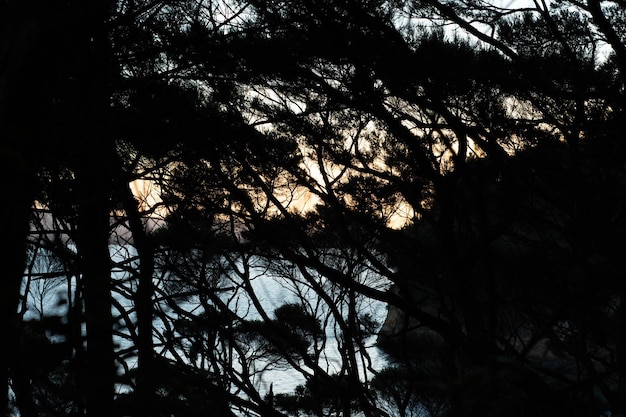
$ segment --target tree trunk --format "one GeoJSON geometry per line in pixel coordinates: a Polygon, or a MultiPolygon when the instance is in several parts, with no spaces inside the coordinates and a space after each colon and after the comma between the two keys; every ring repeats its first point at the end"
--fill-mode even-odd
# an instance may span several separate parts
{"type": "MultiPolygon", "coordinates": [[[[144,404],[148,407],[152,404],[156,375],[153,374],[153,348],[152,331],[153,311],[152,298],[154,290],[152,281],[154,269],[154,251],[142,221],[137,202],[129,186],[128,181],[124,181],[120,186],[120,198],[127,216],[134,244],[140,261],[137,291],[135,295],[135,304],[137,315],[137,322],[138,338],[137,342],[138,370],[136,390],[136,399],[139,403],[144,404]]],[[[145,407],[142,412],[147,416],[151,415],[145,407]]]]}
{"type": "Polygon", "coordinates": [[[98,2],[76,3],[81,19],[79,23],[79,49],[82,53],[80,65],[79,86],[77,105],[82,106],[83,122],[78,124],[76,134],[76,158],[73,162],[76,174],[78,191],[77,248],[82,266],[87,346],[86,351],[85,388],[86,412],[90,417],[111,416],[113,412],[115,374],[111,282],[111,262],[109,249],[111,201],[113,189],[112,166],[115,162],[113,145],[108,127],[110,95],[110,78],[111,58],[110,43],[106,25],[110,12],[110,2],[98,2]]]}
{"type": "Polygon", "coordinates": [[[0,176],[3,180],[0,189],[3,200],[0,206],[0,235],[5,243],[0,255],[2,270],[0,277],[0,335],[2,335],[4,352],[0,357],[0,416],[9,415],[9,390],[11,373],[16,374],[20,365],[20,342],[18,310],[21,284],[26,265],[26,253],[31,209],[34,198],[34,173],[37,165],[42,117],[47,109],[45,82],[32,82],[42,78],[40,61],[42,57],[40,46],[42,41],[38,31],[40,22],[26,1],[7,1],[0,3],[0,69],[0,176]]]}
{"type": "Polygon", "coordinates": [[[626,289],[621,288],[619,292],[620,298],[620,304],[617,313],[617,319],[616,346],[617,358],[616,356],[618,375],[617,394],[616,403],[613,410],[616,416],[621,416],[626,415],[626,332],[626,289]]]}
{"type": "Polygon", "coordinates": [[[113,323],[111,308],[111,263],[108,244],[110,221],[108,182],[94,165],[85,164],[85,169],[78,173],[79,179],[78,235],[77,248],[80,257],[83,277],[87,347],[86,351],[85,388],[87,413],[90,417],[111,415],[114,389],[114,353],[112,327],[113,323]]]}
{"type": "Polygon", "coordinates": [[[7,146],[1,146],[0,151],[0,175],[4,180],[2,188],[2,194],[6,199],[0,206],[0,235],[7,244],[0,253],[0,264],[3,272],[0,278],[0,333],[3,337],[3,344],[4,352],[0,357],[0,415],[10,415],[8,401],[10,370],[19,371],[15,365],[20,363],[19,353],[20,349],[20,344],[18,307],[20,299],[20,290],[26,259],[26,246],[32,202],[32,186],[30,174],[25,170],[19,154],[12,155],[7,146]]]}

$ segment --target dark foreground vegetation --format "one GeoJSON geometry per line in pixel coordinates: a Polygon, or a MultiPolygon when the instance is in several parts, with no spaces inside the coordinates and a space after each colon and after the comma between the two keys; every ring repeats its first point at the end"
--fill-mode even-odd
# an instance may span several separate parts
{"type": "Polygon", "coordinates": [[[620,0],[491,1],[473,0],[370,1],[156,0],[85,1],[71,0],[4,0],[0,2],[0,234],[2,238],[0,290],[0,411],[5,416],[426,416],[431,417],[594,416],[626,414],[626,95],[626,5],[620,0]],[[257,290],[260,279],[269,279],[294,296],[269,309],[257,290]],[[280,393],[266,376],[271,369],[300,374],[303,384],[280,393]],[[373,338],[388,355],[383,365],[371,359],[373,338]],[[374,301],[389,306],[387,322],[367,308],[374,301]]]}

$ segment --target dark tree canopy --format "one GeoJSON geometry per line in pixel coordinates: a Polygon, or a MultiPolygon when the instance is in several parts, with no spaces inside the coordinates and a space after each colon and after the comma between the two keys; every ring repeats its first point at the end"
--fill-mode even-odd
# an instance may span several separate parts
{"type": "Polygon", "coordinates": [[[446,416],[615,416],[626,414],[626,302],[624,240],[626,233],[625,109],[626,27],[624,5],[618,1],[491,2],[470,0],[379,1],[147,0],[99,2],[0,1],[0,166],[3,172],[0,231],[9,245],[1,252],[0,328],[6,353],[0,361],[0,408],[5,416],[446,416]]]}

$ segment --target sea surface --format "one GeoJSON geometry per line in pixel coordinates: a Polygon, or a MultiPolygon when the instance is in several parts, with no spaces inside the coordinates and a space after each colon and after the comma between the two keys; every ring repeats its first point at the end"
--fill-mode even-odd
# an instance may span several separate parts
{"type": "MultiPolygon", "coordinates": [[[[314,291],[300,284],[295,280],[288,280],[276,276],[264,269],[259,269],[251,274],[250,284],[263,309],[272,318],[275,309],[287,303],[299,303],[303,298],[309,307],[313,306],[322,322],[327,339],[319,365],[331,375],[341,369],[342,360],[338,350],[340,334],[336,330],[336,326],[328,305],[316,295],[314,291]]],[[[24,319],[39,319],[45,316],[55,315],[62,316],[67,313],[68,286],[75,286],[75,280],[68,281],[67,277],[54,279],[34,280],[29,283],[27,309],[24,319]]],[[[274,393],[292,393],[295,388],[305,382],[303,375],[298,371],[287,366],[282,366],[278,369],[269,369],[257,375],[255,383],[262,395],[268,392],[271,386],[274,393]]],[[[221,298],[233,311],[246,320],[256,320],[262,318],[246,293],[239,286],[237,290],[222,292],[221,298]]],[[[114,317],[120,317],[120,308],[130,312],[134,306],[129,296],[136,288],[131,280],[127,280],[127,272],[120,271],[113,272],[113,277],[123,290],[114,292],[113,296],[117,303],[113,310],[114,317]]],[[[387,306],[379,301],[357,297],[358,315],[367,315],[380,325],[385,319],[387,312],[387,306]]],[[[386,364],[385,356],[375,345],[376,336],[372,335],[364,339],[365,349],[370,362],[370,369],[381,370],[386,364]]],[[[335,306],[341,312],[347,308],[341,305],[345,296],[339,288],[333,289],[331,283],[324,283],[322,278],[320,282],[327,290],[330,297],[338,300],[335,306]]],[[[113,260],[133,259],[133,253],[117,248],[111,252],[113,260]]],[[[200,313],[199,304],[191,299],[182,304],[191,312],[200,313]]],[[[131,343],[118,335],[115,341],[121,351],[131,347],[131,343]]],[[[132,368],[137,361],[132,354],[125,358],[125,365],[132,368]]],[[[154,325],[155,331],[162,331],[166,328],[162,322],[155,320],[154,325]]],[[[371,378],[372,373],[363,366],[362,379],[371,378]]],[[[121,325],[117,330],[122,334],[126,331],[121,325]]],[[[387,284],[381,282],[373,283],[381,287],[387,284]]],[[[364,277],[363,279],[377,280],[376,277],[364,277]]],[[[136,319],[132,312],[128,317],[136,319]]]]}

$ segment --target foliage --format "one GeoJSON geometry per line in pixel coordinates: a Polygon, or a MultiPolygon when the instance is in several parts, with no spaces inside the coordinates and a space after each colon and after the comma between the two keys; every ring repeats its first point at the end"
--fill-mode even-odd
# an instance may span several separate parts
{"type": "Polygon", "coordinates": [[[624,13],[620,4],[593,0],[501,5],[478,1],[309,1],[294,3],[270,0],[111,1],[96,5],[33,1],[0,3],[0,131],[0,156],[7,201],[0,210],[0,232],[14,244],[1,256],[7,272],[0,287],[0,329],[9,352],[0,362],[0,407],[23,416],[83,415],[428,416],[616,415],[626,413],[626,344],[622,246],[625,233],[624,88],[626,53],[624,13]],[[278,391],[274,374],[295,374],[303,383],[278,391]],[[57,291],[58,305],[44,304],[57,291]],[[141,183],[155,190],[142,196],[141,183]]]}

